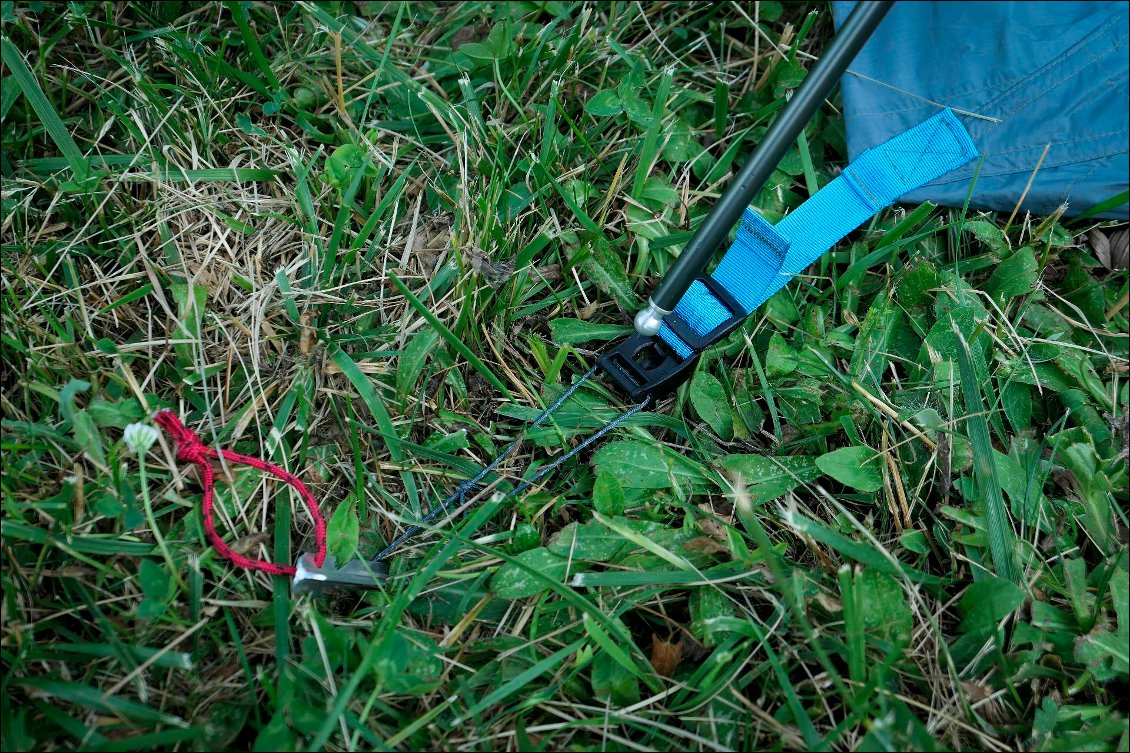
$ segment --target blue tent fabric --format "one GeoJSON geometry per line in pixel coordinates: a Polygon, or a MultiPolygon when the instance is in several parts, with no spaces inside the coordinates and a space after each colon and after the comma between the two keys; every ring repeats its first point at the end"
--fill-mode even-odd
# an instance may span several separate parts
{"type": "MultiPolygon", "coordinates": [[[[983,157],[970,206],[1009,212],[1015,207],[1047,147],[1048,151],[1021,208],[1045,216],[1066,202],[1069,216],[1080,214],[1128,189],[1130,121],[1130,11],[1130,2],[911,2],[904,0],[896,3],[843,77],[842,94],[850,158],[902,132],[945,106],[955,109],[983,157]]],[[[976,161],[900,198],[906,203],[929,201],[951,206],[963,206],[978,165],[976,161]]],[[[842,23],[855,2],[832,2],[835,22],[842,23]]],[[[1126,220],[1129,207],[1125,204],[1098,216],[1126,220]]]]}

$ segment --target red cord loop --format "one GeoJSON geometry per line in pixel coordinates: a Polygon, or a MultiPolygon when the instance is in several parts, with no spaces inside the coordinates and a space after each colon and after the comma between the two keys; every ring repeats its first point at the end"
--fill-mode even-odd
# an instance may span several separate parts
{"type": "Polygon", "coordinates": [[[214,471],[210,461],[221,457],[231,463],[246,465],[270,474],[290,485],[298,492],[304,501],[314,522],[316,541],[315,564],[321,568],[325,560],[327,551],[326,536],[326,526],[314,496],[298,478],[275,464],[228,450],[217,450],[202,443],[195,433],[186,427],[172,410],[162,410],[153,419],[167,432],[177,446],[176,456],[179,461],[196,464],[201,470],[203,478],[202,512],[206,532],[214,548],[223,556],[238,566],[261,571],[276,575],[295,575],[295,566],[277,564],[247,557],[236,552],[225,543],[215,527],[214,514],[214,471]]]}

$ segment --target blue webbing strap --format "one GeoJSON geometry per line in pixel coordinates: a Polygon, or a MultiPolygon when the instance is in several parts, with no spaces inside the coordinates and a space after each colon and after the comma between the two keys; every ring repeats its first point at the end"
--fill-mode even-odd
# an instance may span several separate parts
{"type": "MultiPolygon", "coordinates": [[[[773,227],[748,208],[733,243],[711,275],[749,314],[854,229],[902,195],[970,161],[978,155],[971,138],[952,111],[947,109],[884,143],[862,153],[842,173],[773,227]]],[[[697,334],[705,335],[731,317],[731,313],[697,280],[674,309],[697,334]]],[[[694,353],[665,323],[658,334],[684,360],[694,353]]]]}

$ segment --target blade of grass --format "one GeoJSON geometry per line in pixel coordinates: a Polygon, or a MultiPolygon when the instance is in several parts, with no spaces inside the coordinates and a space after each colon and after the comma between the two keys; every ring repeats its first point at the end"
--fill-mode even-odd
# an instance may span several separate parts
{"type": "Polygon", "coordinates": [[[806,189],[811,196],[819,190],[819,187],[812,158],[806,133],[803,129],[798,136],[797,141],[797,146],[805,181],[806,189]]]}
{"type": "Polygon", "coordinates": [[[610,656],[616,664],[629,674],[642,682],[647,682],[649,673],[642,670],[622,648],[615,643],[612,639],[589,614],[585,613],[581,618],[586,632],[592,640],[610,656]]]}
{"type": "Polygon", "coordinates": [[[206,735],[207,731],[204,727],[195,726],[182,729],[170,729],[113,739],[108,740],[94,745],[84,746],[84,750],[109,753],[120,751],[155,750],[168,750],[174,745],[192,740],[199,740],[206,735]]]}
{"type": "MultiPolygon", "coordinates": [[[[62,656],[69,654],[98,657],[116,657],[120,654],[117,648],[108,644],[82,643],[55,643],[30,651],[29,659],[58,660],[62,656]]],[[[125,652],[138,661],[145,661],[157,657],[152,663],[154,667],[184,670],[192,670],[194,666],[192,656],[186,652],[164,651],[143,646],[125,645],[125,652]]]]}
{"type": "Polygon", "coordinates": [[[852,566],[845,565],[840,568],[838,574],[843,610],[844,626],[846,634],[845,640],[848,650],[848,665],[850,678],[859,683],[866,683],[866,660],[863,621],[861,611],[863,607],[861,594],[855,583],[852,566]]]}
{"type": "Polygon", "coordinates": [[[747,352],[750,356],[756,372],[761,388],[766,400],[774,430],[774,434],[778,442],[782,442],[782,429],[772,386],[769,383],[760,359],[756,352],[752,341],[746,336],[747,352]]]}
{"type": "Polygon", "coordinates": [[[603,515],[594,511],[593,519],[632,543],[660,557],[682,571],[694,571],[698,574],[699,578],[703,577],[690,562],[657,544],[643,534],[632,530],[603,515]]]}
{"type": "Polygon", "coordinates": [[[674,586],[705,585],[730,581],[737,579],[757,579],[757,574],[749,572],[743,564],[741,567],[733,566],[725,566],[703,570],[699,572],[678,570],[642,571],[613,571],[597,572],[587,571],[573,575],[570,584],[575,587],[624,587],[650,585],[659,586],[674,586]]]}
{"type": "Polygon", "coordinates": [[[250,26],[248,18],[248,8],[242,3],[226,0],[224,4],[232,15],[239,29],[245,44],[271,87],[276,91],[281,90],[281,85],[263,51],[254,32],[250,26]]]}
{"type": "Polygon", "coordinates": [[[421,302],[395,273],[389,272],[390,278],[411,305],[440,335],[454,350],[462,355],[474,369],[494,386],[508,399],[512,401],[513,397],[508,389],[477,355],[476,355],[421,302]]]}
{"type": "Polygon", "coordinates": [[[23,56],[8,37],[4,36],[0,40],[0,51],[3,63],[11,72],[24,95],[40,119],[51,138],[68,163],[77,180],[83,180],[89,173],[89,164],[56,110],[47,98],[23,56]]]}
{"type": "Polygon", "coordinates": [[[499,703],[528,685],[532,681],[553,669],[564,660],[574,654],[586,642],[582,639],[573,642],[543,659],[486,695],[462,715],[452,721],[452,725],[459,725],[465,720],[474,718],[485,710],[499,703]]]}
{"type": "Polygon", "coordinates": [[[1124,191],[1097,204],[1088,210],[1076,216],[1072,220],[1073,224],[1097,215],[1109,210],[1117,208],[1127,204],[1130,199],[1130,191],[1124,191]]]}
{"type": "MultiPolygon", "coordinates": [[[[336,345],[330,357],[354,386],[362,400],[369,409],[381,432],[389,449],[389,454],[393,461],[400,463],[405,461],[404,448],[390,416],[382,400],[370,381],[346,352],[336,345]]],[[[418,491],[413,475],[407,470],[400,472],[412,513],[418,516],[421,512],[418,491]]]]}
{"type": "Polygon", "coordinates": [[[841,554],[862,564],[893,576],[905,578],[913,582],[932,587],[939,587],[949,583],[947,579],[935,576],[901,563],[894,563],[870,546],[853,540],[841,533],[792,511],[784,510],[783,514],[790,526],[800,533],[833,548],[841,554]]]}
{"type": "Polygon", "coordinates": [[[968,342],[954,321],[953,330],[960,345],[957,354],[966,413],[966,423],[973,454],[974,478],[984,499],[990,554],[997,576],[1016,584],[1019,573],[1016,566],[1014,533],[1005,505],[993,458],[993,450],[980,389],[968,342]]]}
{"type": "MultiPolygon", "coordinates": [[[[116,555],[127,556],[144,556],[154,552],[154,544],[123,539],[113,535],[96,535],[78,536],[68,535],[65,542],[68,549],[98,556],[107,557],[116,555]]],[[[16,539],[41,544],[61,545],[64,541],[52,533],[19,521],[5,520],[0,523],[0,537],[16,539]]]]}
{"type": "Polygon", "coordinates": [[[0,81],[0,121],[6,119],[8,112],[18,99],[21,93],[21,89],[13,76],[4,76],[0,81]]]}
{"type": "MultiPolygon", "coordinates": [[[[58,726],[63,732],[88,745],[96,745],[105,742],[107,738],[89,725],[58,708],[58,704],[36,699],[34,703],[34,708],[39,711],[44,719],[58,726]]],[[[5,723],[2,730],[6,735],[10,729],[18,726],[5,723]]],[[[18,746],[4,749],[19,750],[18,746]]]]}
{"type": "MultiPolygon", "coordinates": [[[[336,264],[339,260],[338,252],[344,230],[351,216],[354,199],[365,177],[366,172],[372,163],[372,157],[371,153],[366,153],[361,166],[357,168],[355,173],[347,188],[342,194],[340,204],[325,256],[323,260],[321,281],[323,287],[329,286],[336,264]]],[[[342,264],[338,282],[343,281],[347,268],[347,264],[342,264]]]]}
{"type": "Polygon", "coordinates": [[[728,124],[729,104],[729,86],[722,78],[718,78],[715,83],[714,103],[713,112],[713,123],[716,138],[721,138],[725,136],[728,124]]]}
{"type": "Polygon", "coordinates": [[[840,291],[859,281],[868,270],[887,259],[892,254],[899,252],[903,246],[897,242],[910,230],[930,215],[936,206],[928,202],[915,209],[884,234],[873,250],[851,264],[848,269],[835,278],[835,290],[840,291]]]}
{"type": "MultiPolygon", "coordinates": [[[[283,173],[267,168],[209,168],[187,169],[174,165],[168,165],[159,160],[157,165],[146,171],[142,166],[153,159],[145,154],[113,154],[109,155],[93,155],[83,159],[91,168],[111,170],[116,167],[140,166],[135,172],[123,174],[123,179],[132,182],[150,181],[156,179],[166,182],[270,182],[283,173]]],[[[37,175],[50,175],[71,166],[68,159],[60,157],[48,157],[24,160],[15,163],[17,169],[37,175]]]]}
{"type": "Polygon", "coordinates": [[[264,168],[221,168],[183,169],[174,165],[163,168],[157,168],[147,173],[128,174],[123,177],[129,182],[138,182],[156,179],[166,182],[187,182],[191,183],[202,182],[269,182],[280,176],[280,172],[264,168]]]}
{"type": "Polygon", "coordinates": [[[180,727],[188,726],[179,717],[156,710],[144,704],[115,696],[106,697],[101,690],[81,683],[35,677],[25,677],[18,680],[13,684],[38,691],[84,708],[97,710],[112,714],[119,714],[126,718],[144,722],[180,727]]]}
{"type": "Polygon", "coordinates": [[[639,200],[653,164],[658,154],[658,141],[664,127],[663,120],[675,70],[669,67],[664,69],[661,75],[655,100],[652,121],[647,130],[642,144],[636,173],[633,183],[632,196],[639,200]]]}
{"type": "Polygon", "coordinates": [[[533,174],[540,184],[539,188],[548,183],[553,187],[584,228],[598,235],[602,234],[600,227],[596,224],[584,209],[579,206],[572,195],[561,186],[559,182],[555,180],[545,168],[540,165],[534,165],[533,174]]]}
{"type": "MultiPolygon", "coordinates": [[[[292,604],[289,579],[282,576],[273,577],[272,611],[275,631],[275,657],[278,674],[277,697],[283,699],[291,698],[290,689],[293,682],[289,666],[290,644],[290,628],[289,621],[292,604]]],[[[292,560],[290,550],[291,508],[289,504],[278,504],[276,508],[276,516],[274,536],[274,562],[290,564],[292,560]]]]}

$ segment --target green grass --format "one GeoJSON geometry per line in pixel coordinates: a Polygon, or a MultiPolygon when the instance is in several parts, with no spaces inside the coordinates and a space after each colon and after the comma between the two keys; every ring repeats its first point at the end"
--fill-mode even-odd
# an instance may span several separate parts
{"type": "MultiPolygon", "coordinates": [[[[326,510],[333,552],[371,554],[500,451],[618,336],[800,79],[797,49],[817,55],[832,29],[824,6],[607,3],[43,4],[3,2],[2,256],[3,666],[0,742],[5,750],[430,749],[1127,749],[1127,271],[1103,269],[1087,244],[1097,220],[1001,216],[929,206],[888,210],[851,236],[706,356],[688,384],[516,500],[480,503],[396,557],[387,591],[319,600],[291,598],[287,581],[234,569],[204,540],[197,480],[164,440],[141,458],[126,449],[123,428],[171,406],[206,440],[283,464],[307,481],[326,510]]],[[[253,556],[291,562],[313,542],[312,522],[295,496],[253,471],[237,469],[219,485],[219,523],[229,542],[253,556]]],[[[846,162],[842,123],[834,100],[818,115],[754,204],[772,221],[799,204],[846,162]]],[[[611,387],[594,380],[506,460],[493,483],[508,488],[625,408],[611,387]]]]}

